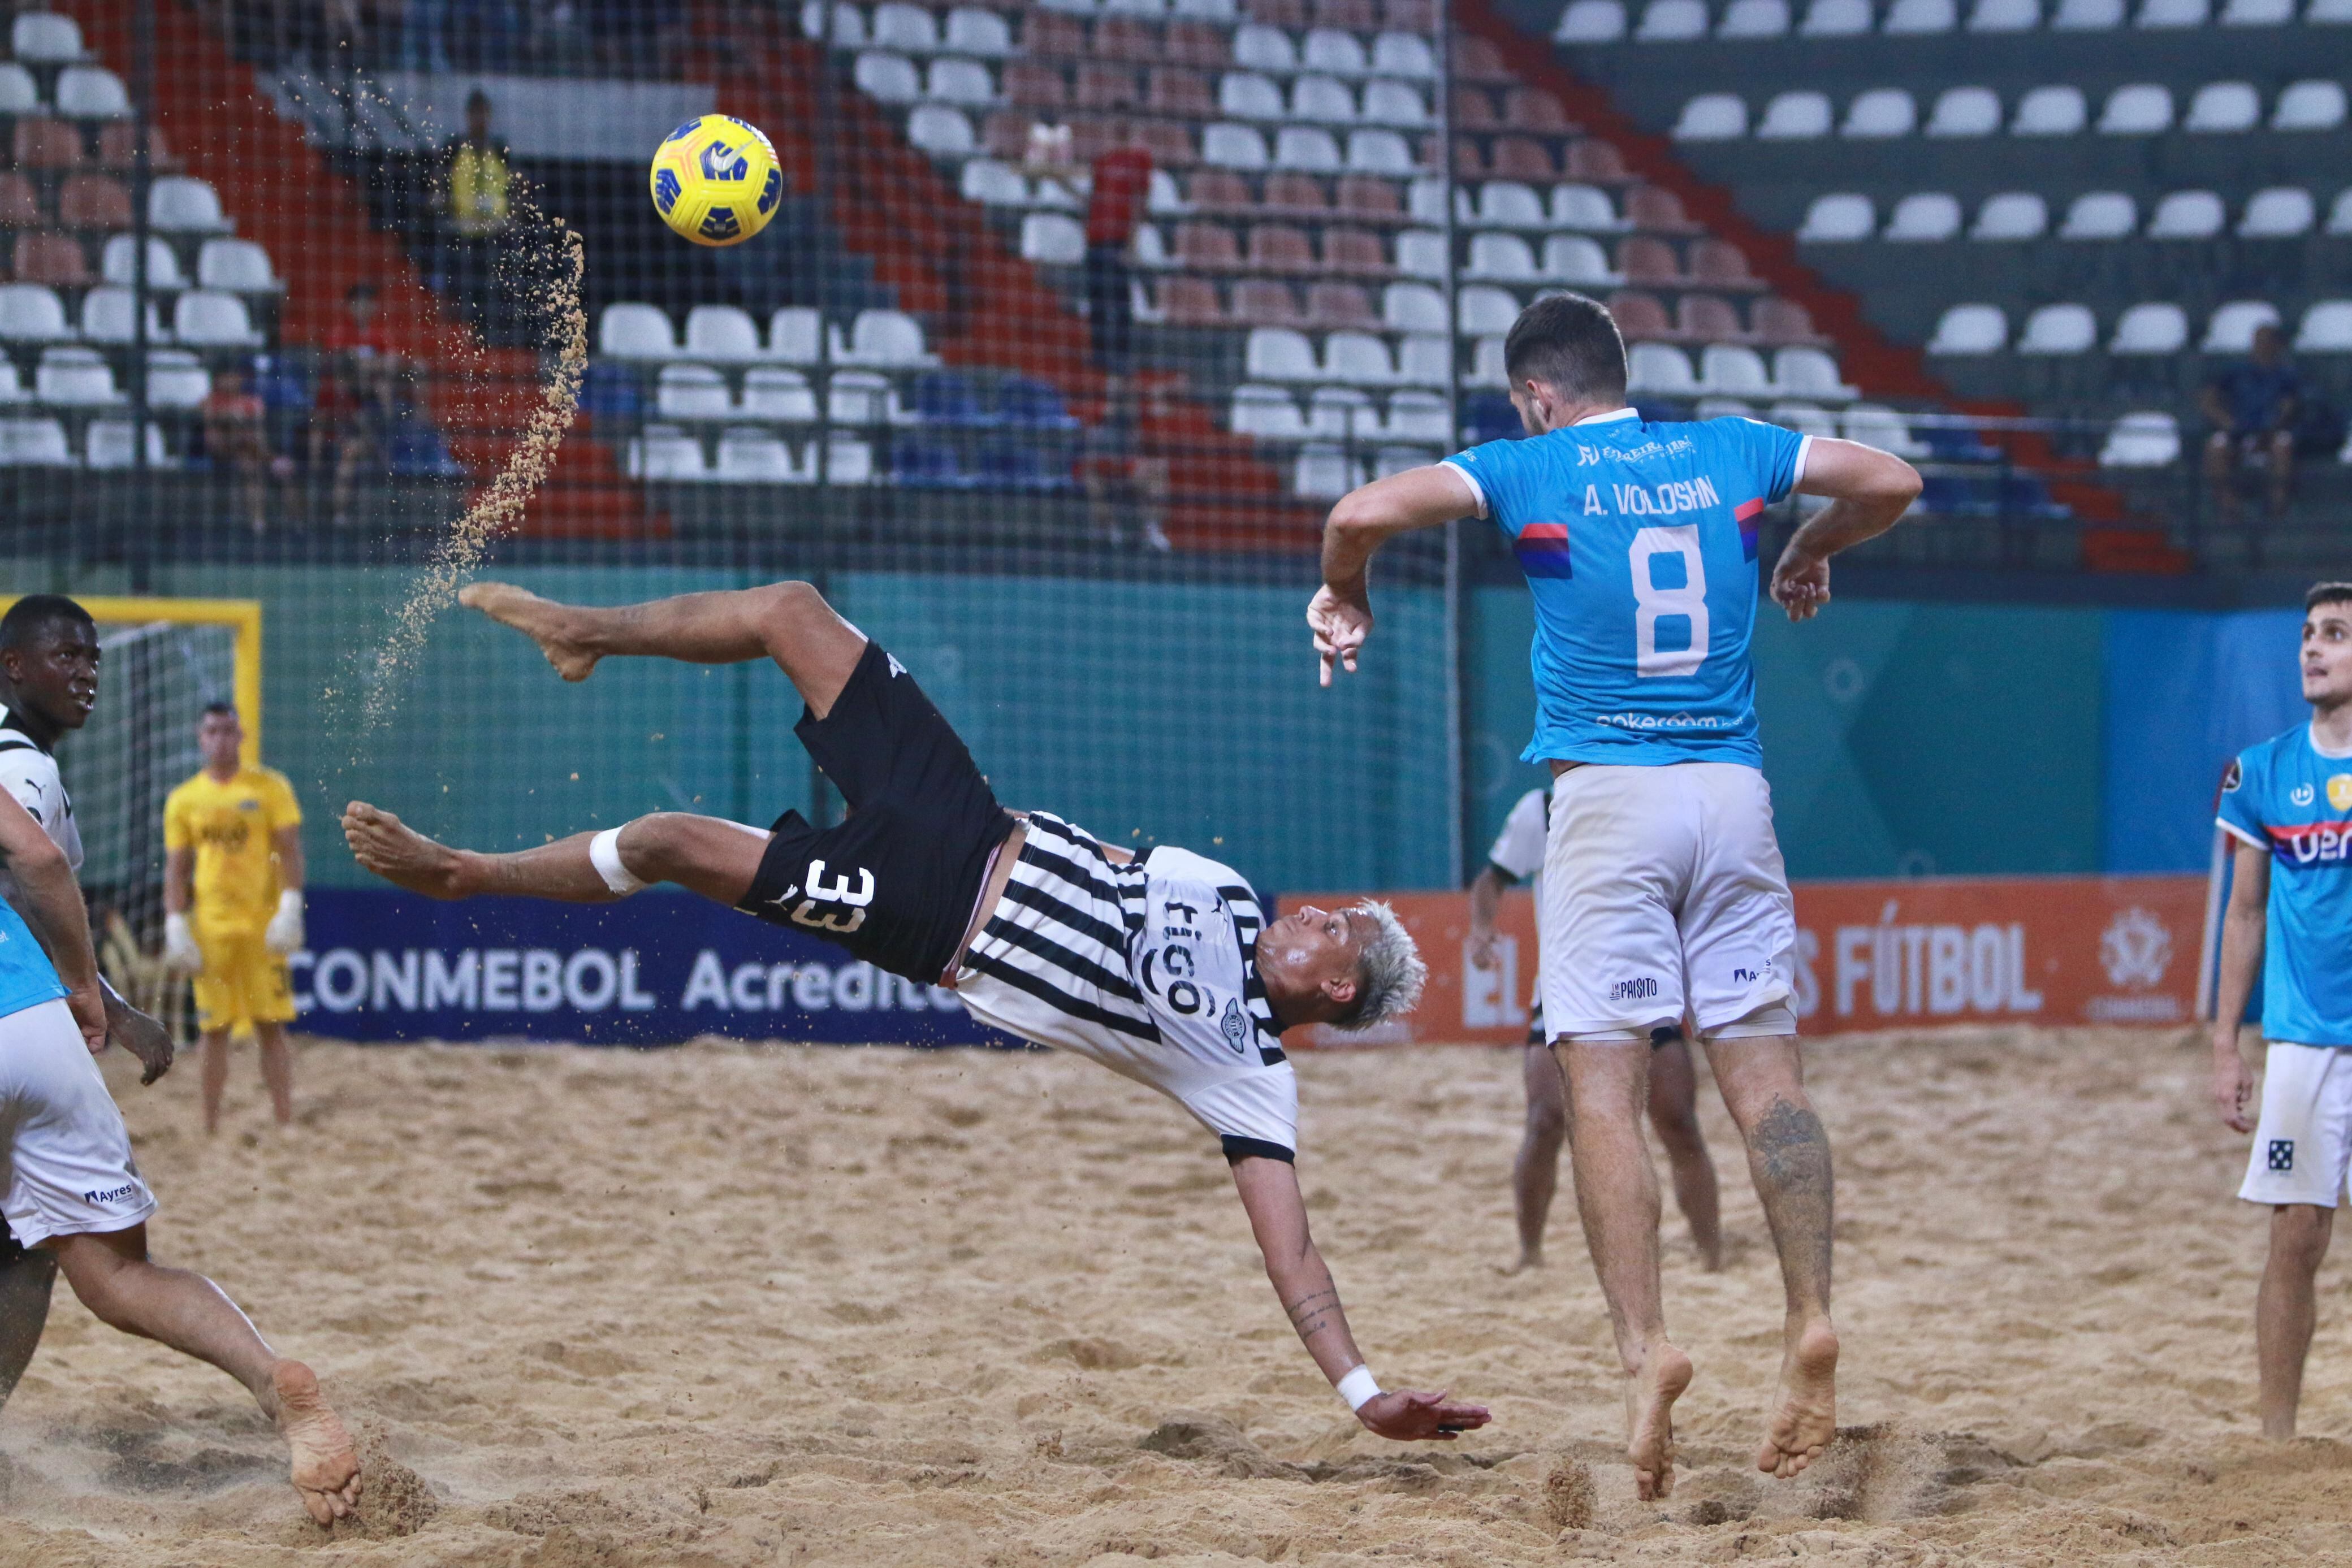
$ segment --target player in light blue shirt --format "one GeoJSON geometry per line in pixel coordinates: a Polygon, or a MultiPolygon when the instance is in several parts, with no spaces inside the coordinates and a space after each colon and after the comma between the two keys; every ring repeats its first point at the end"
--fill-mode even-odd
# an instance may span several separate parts
{"type": "Polygon", "coordinates": [[[1627,405],[1625,350],[1611,313],[1593,300],[1568,294],[1537,301],[1519,316],[1504,344],[1510,395],[1530,438],[1486,445],[1360,488],[1336,505],[1324,534],[1324,584],[1307,611],[1328,685],[1336,665],[1353,671],[1372,625],[1367,575],[1370,557],[1387,537],[1472,515],[1492,522],[1507,538],[1535,598],[1537,723],[1525,756],[1555,774],[1538,923],[1544,1023],[1567,1085],[1576,1192],[1628,1380],[1628,1450],[1642,1499],[1665,1496],[1673,1484],[1671,1410],[1693,1368],[1666,1335],[1659,1282],[1659,1194],[1642,1132],[1652,1032],[1690,1016],[1742,1137],[1780,1255],[1790,1307],[1779,1403],[1758,1454],[1759,1469],[1786,1479],[1806,1469],[1834,1437],[1836,1335],[1830,1317],[1832,1168],[1826,1138],[1804,1092],[1791,1004],[1796,925],[1759,762],[1749,644],[1759,599],[1759,529],[1765,508],[1796,490],[1832,500],[1797,529],[1773,568],[1772,594],[1792,621],[1806,621],[1829,601],[1829,558],[1890,528],[1919,493],[1909,465],[1877,450],[1733,418],[1699,423],[1649,422],[1627,405]]]}
{"type": "Polygon", "coordinates": [[[2294,1437],[2305,1363],[2315,1321],[2315,1279],[2352,1167],[2352,583],[2328,581],[2308,591],[2301,648],[2302,693],[2314,708],[2311,721],[2242,752],[2225,778],[2219,807],[2219,826],[2237,841],[2231,898],[2224,920],[2212,1044],[2214,1099],[2226,1125],[2255,1135],[2240,1197],[2273,1207],[2268,1260],[2258,1294],[2256,1326],[2261,1416],[2265,1437],[2294,1437]],[[2237,1040],[2259,965],[2263,985],[2263,1033],[2268,1044],[2258,1124],[2249,1113],[2254,1080],[2237,1040]]]}

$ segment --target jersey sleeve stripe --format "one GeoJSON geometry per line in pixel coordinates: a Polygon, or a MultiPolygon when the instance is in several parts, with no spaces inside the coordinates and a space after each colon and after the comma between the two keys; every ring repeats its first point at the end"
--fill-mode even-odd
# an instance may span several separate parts
{"type": "Polygon", "coordinates": [[[1474,504],[1474,515],[1482,519],[1489,517],[1489,507],[1485,491],[1479,481],[1459,462],[1449,459],[1439,465],[1452,471],[1466,486],[1474,504]]]}
{"type": "Polygon", "coordinates": [[[2271,845],[2226,818],[2216,817],[2216,825],[2248,846],[2266,851],[2272,849],[2271,845]]]}

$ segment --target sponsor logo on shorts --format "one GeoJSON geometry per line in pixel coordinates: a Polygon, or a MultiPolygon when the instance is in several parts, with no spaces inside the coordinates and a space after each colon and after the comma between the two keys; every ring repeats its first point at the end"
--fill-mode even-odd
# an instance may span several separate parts
{"type": "Polygon", "coordinates": [[[1652,999],[1657,996],[1659,988],[1657,980],[1653,977],[1617,981],[1611,988],[1609,998],[1612,1002],[1632,999],[1652,999]]]}
{"type": "Polygon", "coordinates": [[[2294,1167],[2294,1141],[2291,1139],[2273,1139],[2269,1142],[2267,1151],[2267,1166],[2271,1172],[2291,1172],[2294,1167]]]}
{"type": "Polygon", "coordinates": [[[129,1183],[109,1189],[89,1191],[83,1194],[84,1201],[99,1205],[113,1205],[136,1197],[140,1190],[136,1183],[129,1183]]]}

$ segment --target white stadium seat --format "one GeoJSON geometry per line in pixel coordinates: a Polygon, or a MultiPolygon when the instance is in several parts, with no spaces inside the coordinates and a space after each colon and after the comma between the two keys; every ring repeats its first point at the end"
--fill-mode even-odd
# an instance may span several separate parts
{"type": "Polygon", "coordinates": [[[1349,172],[1403,177],[1410,177],[1418,172],[1409,145],[1402,133],[1388,130],[1357,130],[1348,134],[1345,166],[1349,172]]]}
{"type": "Polygon", "coordinates": [[[1395,264],[1398,270],[1410,277],[1427,278],[1444,278],[1450,268],[1445,236],[1441,233],[1430,230],[1415,229],[1401,232],[1395,243],[1395,264]]]}
{"type": "Polygon", "coordinates": [[[1428,40],[1418,34],[1389,31],[1379,34],[1373,40],[1370,68],[1377,76],[1428,80],[1436,78],[1436,58],[1428,40]]]}
{"type": "Polygon", "coordinates": [[[651,482],[702,483],[710,477],[699,439],[673,428],[649,424],[628,446],[625,465],[628,476],[651,482]]]}
{"type": "Polygon", "coordinates": [[[1466,335],[1507,334],[1520,311],[1517,298],[1509,291],[1490,284],[1465,284],[1457,290],[1458,330],[1466,335]]]}
{"type": "Polygon", "coordinates": [[[1695,406],[1693,416],[1697,421],[1704,422],[1728,417],[1754,417],[1753,406],[1744,400],[1719,396],[1706,396],[1699,399],[1695,406]]]}
{"type": "Polygon", "coordinates": [[[1707,32],[1708,14],[1703,0],[1648,0],[1634,36],[1637,41],[1649,42],[1684,41],[1704,37],[1707,32]]]}
{"type": "Polygon", "coordinates": [[[2052,85],[2031,89],[2019,99],[2010,124],[2011,135],[2025,137],[2069,136],[2081,132],[2088,120],[2084,96],[2079,89],[2070,85],[2052,85]]]}
{"type": "Polygon", "coordinates": [[[871,308],[859,311],[854,319],[846,348],[835,349],[835,359],[843,363],[889,368],[918,368],[938,363],[938,356],[929,350],[921,325],[911,314],[893,308],[871,308]]]}
{"type": "Polygon", "coordinates": [[[1946,308],[1926,350],[1929,354],[1978,356],[1997,353],[2005,347],[2008,337],[2007,318],[1999,307],[1988,304],[1959,304],[1946,308]]]}
{"type": "Polygon", "coordinates": [[[1827,401],[1846,401],[1858,395],[1859,389],[1842,382],[1835,360],[1823,350],[1805,346],[1779,349],[1774,356],[1774,385],[1782,392],[1827,401]]]}
{"type": "Polygon", "coordinates": [[[1478,340],[1474,345],[1470,380],[1473,384],[1488,387],[1501,387],[1508,384],[1505,371],[1504,338],[1491,337],[1478,340]]]}
{"type": "Polygon", "coordinates": [[[1009,56],[1017,52],[1006,20],[995,12],[974,6],[960,6],[950,11],[945,18],[942,46],[950,52],[971,57],[994,57],[1009,56]]]}
{"type": "Polygon", "coordinates": [[[1454,338],[1418,334],[1406,337],[1400,342],[1397,359],[1397,378],[1401,384],[1416,387],[1444,387],[1457,359],[1454,338]]]}
{"type": "Polygon", "coordinates": [[[117,389],[111,368],[96,350],[79,347],[55,347],[45,350],[36,373],[35,395],[38,402],[55,406],[74,408],[108,407],[123,402],[123,394],[117,389]]]}
{"type": "Polygon", "coordinates": [[[2218,21],[2226,26],[2282,26],[2293,21],[2295,0],[2227,0],[2218,21]]]}
{"type": "Polygon", "coordinates": [[[1306,423],[1311,436],[1347,439],[1377,439],[1381,422],[1370,395],[1357,387],[1329,386],[1316,389],[1309,396],[1306,423]]]}
{"type": "Polygon", "coordinates": [[[1402,390],[1390,398],[1385,434],[1394,439],[1444,443],[1454,439],[1447,403],[1444,397],[1423,391],[1402,390]]]}
{"type": "Polygon", "coordinates": [[[2057,237],[2069,240],[2101,240],[2130,237],[2137,226],[2137,205],[2128,194],[2117,192],[2091,192],[2076,197],[2070,208],[2057,237]]]}
{"type": "Polygon", "coordinates": [[[2296,81],[2283,89],[2274,107],[2271,123],[2274,131],[2323,131],[2337,129],[2347,119],[2347,96],[2344,85],[2332,79],[2296,81]]]}
{"type": "Polygon", "coordinates": [[[1817,404],[1795,401],[1783,401],[1774,403],[1766,417],[1772,423],[1804,434],[1834,439],[1840,435],[1836,419],[1817,404]]]}
{"type": "MultiPolygon", "coordinates": [[[[90,289],[83,298],[80,314],[80,336],[89,341],[127,345],[134,340],[133,292],[124,286],[109,285],[90,289]]],[[[169,335],[163,327],[158,302],[151,297],[146,307],[148,341],[168,342],[169,335]]]]}
{"type": "Polygon", "coordinates": [[[896,423],[901,413],[897,389],[888,377],[872,371],[850,370],[834,372],[826,388],[825,404],[827,418],[837,423],[855,425],[877,425],[896,423]]]}
{"type": "Polygon", "coordinates": [[[2101,135],[2154,135],[2168,131],[2173,124],[2174,102],[2171,91],[2162,84],[2138,83],[2117,88],[2105,100],[2096,129],[2101,135]]]}
{"type": "Polygon", "coordinates": [[[667,365],[659,371],[656,383],[656,410],[659,418],[676,422],[725,420],[736,414],[726,380],[719,371],[711,366],[684,363],[667,365]]]}
{"type": "Polygon", "coordinates": [[[1236,29],[1233,38],[1234,57],[1236,64],[1244,68],[1279,73],[1294,72],[1299,66],[1296,47],[1289,35],[1278,28],[1251,22],[1236,29]]]}
{"type": "Polygon", "coordinates": [[[1889,241],[1927,243],[1949,240],[1960,231],[1962,212],[1957,198],[1946,193],[1918,193],[1902,198],[1896,204],[1882,237],[1889,241]]]}
{"type": "Polygon", "coordinates": [[[2014,344],[2014,351],[2021,355],[2068,356],[2084,353],[2095,347],[2097,333],[2095,318],[2088,308],[2079,304],[2066,303],[2043,306],[2030,313],[2014,344]]]}
{"type": "Polygon", "coordinates": [[[2199,27],[2207,25],[2210,19],[2210,0],[2142,0],[2134,20],[2134,26],[2145,29],[2180,29],[2199,27]]]}
{"type": "Polygon", "coordinates": [[[2352,0],[2310,0],[2302,16],[2305,24],[2314,26],[2352,24],[2352,0]]]}
{"type": "Polygon", "coordinates": [[[32,74],[23,66],[13,61],[0,61],[0,115],[23,116],[38,113],[41,100],[37,85],[32,74]]]}
{"type": "Polygon", "coordinates": [[[940,47],[939,25],[932,12],[901,0],[886,0],[871,13],[868,37],[872,44],[883,49],[924,53],[936,52],[940,47]]]}
{"type": "Polygon", "coordinates": [[[2316,220],[2316,205],[2309,191],[2292,186],[2263,189],[2250,198],[2236,231],[2241,238],[2297,238],[2310,232],[2316,220]]]}
{"type": "Polygon", "coordinates": [[[1376,80],[1368,83],[1364,90],[1361,115],[1362,120],[1387,126],[1409,128],[1423,127],[1433,123],[1428,99],[1417,89],[1402,81],[1376,80]]]}
{"type": "MultiPolygon", "coordinates": [[[[835,434],[825,443],[823,456],[827,483],[840,485],[864,485],[871,482],[875,474],[874,450],[870,443],[859,437],[835,434]]],[[[808,483],[816,479],[817,443],[810,443],[809,457],[803,471],[808,483]]]]}
{"type": "Polygon", "coordinates": [[[1486,182],[1478,192],[1475,205],[1475,221],[1486,227],[1543,228],[1549,221],[1541,199],[1531,187],[1518,181],[1496,180],[1486,182]]]}
{"type": "Polygon", "coordinates": [[[1981,241],[2027,241],[2040,238],[2047,228],[2048,216],[2046,204],[2038,193],[2012,192],[1999,193],[1988,198],[1980,207],[1969,237],[1981,241]]]}
{"type": "Polygon", "coordinates": [[[1788,0],[1731,0],[1716,29],[1716,36],[1722,38],[1759,38],[1783,37],[1790,30],[1791,21],[1788,0]]]}
{"type": "Polygon", "coordinates": [[[1300,64],[1305,70],[1351,76],[1364,75],[1369,68],[1369,62],[1362,42],[1353,32],[1329,27],[1316,27],[1307,34],[1301,47],[1300,64]]]}
{"type": "Polygon", "coordinates": [[[815,308],[803,306],[784,306],[775,310],[770,319],[767,339],[769,359],[792,365],[813,365],[818,362],[822,349],[819,313],[815,308]]]}
{"type": "Polygon", "coordinates": [[[1704,390],[1685,353],[1679,347],[1655,342],[1638,342],[1628,350],[1628,391],[1633,393],[1693,397],[1704,390]]]}
{"type": "Polygon", "coordinates": [[[2169,193],[2159,202],[2146,230],[2148,238],[2180,239],[2207,239],[2220,235],[2227,218],[2221,196],[2209,191],[2187,191],[2169,193]]]}
{"type": "Polygon", "coordinates": [[[2352,299],[2336,299],[2316,302],[2305,312],[2294,344],[2297,352],[2352,352],[2352,299]]]}
{"type": "Polygon", "coordinates": [[[2168,413],[2141,412],[2125,414],[2110,429],[2097,459],[2102,467],[2145,468],[2169,466],[2179,459],[2182,444],[2176,417],[2168,413]]]}
{"type": "Polygon", "coordinates": [[[1391,329],[1443,333],[1448,329],[1444,295],[1427,284],[1406,282],[1389,283],[1382,291],[1381,319],[1391,329]]]}
{"type": "Polygon", "coordinates": [[[1748,111],[1744,100],[1735,94],[1718,93],[1696,96],[1685,103],[1671,134],[1675,139],[1685,141],[1732,140],[1746,136],[1748,130],[1748,111]]]}
{"type": "MultiPolygon", "coordinates": [[[[864,8],[843,0],[835,0],[832,17],[832,43],[835,48],[848,49],[863,47],[868,41],[864,8]]],[[[826,35],[827,18],[823,0],[805,0],[801,10],[801,25],[804,37],[821,41],[826,35]]]]}
{"type": "Polygon", "coordinates": [[[58,13],[30,10],[16,15],[11,27],[10,52],[21,59],[42,63],[74,62],[85,57],[81,31],[72,18],[58,13]]]}
{"type": "Polygon", "coordinates": [[[2339,193],[2331,207],[2326,228],[2327,234],[2334,235],[2352,235],[2352,187],[2339,193]]]}
{"type": "Polygon", "coordinates": [[[1871,32],[1874,20],[1871,0],[1811,0],[1799,31],[1801,35],[1812,37],[1861,36],[1871,32]]]}
{"type": "Polygon", "coordinates": [[[1373,479],[1383,478],[1432,465],[1438,457],[1438,453],[1420,448],[1384,445],[1376,450],[1371,460],[1370,473],[1373,479]]]}
{"type": "Polygon", "coordinates": [[[68,321],[63,303],[57,292],[46,285],[17,283],[0,284],[0,340],[35,342],[69,340],[75,335],[68,321]]]}
{"type": "Polygon", "coordinates": [[[2042,25],[2041,0],[1977,0],[1968,24],[1969,30],[1977,33],[2000,34],[2033,31],[2042,25]]]}
{"type": "Polygon", "coordinates": [[[1989,88],[1972,86],[1949,89],[1937,98],[1923,133],[1931,137],[1959,138],[1990,136],[1999,132],[2002,120],[2002,108],[1998,95],[1989,88]]]}
{"type": "Polygon", "coordinates": [[[1201,147],[1202,162],[1210,166],[1248,172],[1265,170],[1269,161],[1265,137],[1255,128],[1222,120],[1204,127],[1201,147]]]}
{"type": "Polygon", "coordinates": [[[1859,139],[1886,139],[1910,135],[1916,123],[1916,107],[1911,94],[1902,89],[1880,88],[1861,92],[1849,105],[1841,131],[1843,137],[1859,139]]]}
{"type": "Polygon", "coordinates": [[[1328,380],[1343,384],[1381,386],[1393,384],[1399,381],[1398,368],[1385,340],[1368,333],[1356,331],[1334,331],[1324,340],[1323,375],[1328,380]]]}
{"type": "Polygon", "coordinates": [[[1575,45],[1594,45],[1616,42],[1623,37],[1626,29],[1626,11],[1622,0],[1571,0],[1563,11],[1552,36],[1556,42],[1575,45]]]}
{"type": "Polygon", "coordinates": [[[1333,444],[1313,444],[1302,447],[1294,461],[1291,494],[1303,498],[1326,499],[1343,496],[1364,481],[1361,464],[1349,457],[1343,448],[1333,444]]]}
{"type": "Polygon", "coordinates": [[[1556,227],[1592,232],[1618,232],[1632,226],[1619,216],[1607,193],[1598,187],[1576,183],[1565,183],[1553,186],[1549,204],[1549,222],[1556,227]]]}
{"type": "Polygon", "coordinates": [[[966,200],[991,206],[1026,206],[1033,199],[1027,180],[1015,169],[995,159],[975,158],[964,163],[959,176],[959,193],[966,200]]]}
{"type": "Polygon", "coordinates": [[[1770,372],[1759,352],[1743,345],[1715,344],[1706,346],[1701,352],[1700,381],[1709,390],[1719,394],[1760,397],[1770,396],[1773,387],[1770,372]]]}
{"type": "Polygon", "coordinates": [[[1790,91],[1778,94],[1769,101],[1754,133],[1759,140],[1805,140],[1828,136],[1832,123],[1832,107],[1826,95],[1816,91],[1790,91]]]}
{"type": "Polygon", "coordinates": [[[173,335],[179,343],[190,347],[249,348],[261,346],[262,335],[254,329],[244,300],[236,295],[196,288],[179,295],[173,316],[173,335]]]}
{"type": "Polygon", "coordinates": [[[54,418],[29,419],[0,419],[0,467],[12,466],[71,467],[74,462],[63,425],[54,418]]]}
{"type": "Polygon", "coordinates": [[[615,302],[605,307],[599,319],[598,351],[602,356],[617,359],[656,361],[677,357],[677,349],[671,322],[665,313],[651,304],[634,302],[615,302]]]}
{"type": "Polygon", "coordinates": [[[1167,0],[1103,0],[1100,8],[1104,15],[1118,15],[1156,19],[1165,16],[1168,10],[1167,0]]]}
{"type": "Polygon", "coordinates": [[[194,353],[184,350],[161,349],[149,351],[146,396],[152,408],[181,411],[200,408],[210,392],[211,378],[194,353]]]}
{"type": "Polygon", "coordinates": [[[2264,326],[2276,327],[2282,324],[2282,315],[2274,305],[2263,300],[2237,300],[2220,305],[2209,319],[2207,329],[2200,347],[2200,353],[2242,354],[2250,350],[2256,332],[2264,326]]]}
{"type": "Polygon", "coordinates": [[[2200,133],[2234,133],[2253,130],[2261,124],[2261,98],[2252,84],[2242,81],[2222,81],[2205,84],[2195,94],[2181,126],[2187,131],[2200,133]]]}
{"type": "Polygon", "coordinates": [[[155,229],[169,233],[207,234],[229,232],[233,225],[225,218],[216,192],[207,182],[187,176],[169,175],[155,178],[149,191],[148,219],[155,229]]]}
{"type": "Polygon", "coordinates": [[[1958,24],[1954,0],[1894,0],[1882,25],[1882,32],[1891,36],[1912,36],[1938,34],[1953,31],[1958,24]]]}
{"type": "Polygon", "coordinates": [[[1245,383],[1235,388],[1229,406],[1229,427],[1233,433],[1265,440],[1298,440],[1309,434],[1294,395],[1283,388],[1245,383]]]}
{"type": "Polygon", "coordinates": [[[799,371],[765,365],[746,371],[740,406],[744,416],[779,423],[804,423],[816,422],[819,409],[808,378],[799,371]]]}
{"type": "Polygon", "coordinates": [[[1220,113],[1236,119],[1282,121],[1288,114],[1279,88],[1269,76],[1251,71],[1226,72],[1220,78],[1218,102],[1220,113]]]}
{"type": "Polygon", "coordinates": [[[892,104],[910,104],[924,97],[919,71],[912,61],[900,55],[885,51],[866,51],[856,56],[853,74],[855,84],[859,89],[880,101],[892,104]]]}
{"type": "MultiPolygon", "coordinates": [[[[1271,164],[1275,169],[1320,173],[1338,172],[1342,163],[1339,145],[1331,131],[1319,127],[1286,125],[1277,133],[1271,164]]],[[[1358,133],[1395,137],[1401,144],[1402,138],[1393,131],[1358,133]]]]}
{"type": "Polygon", "coordinates": [[[973,152],[978,144],[969,117],[961,110],[939,102],[916,105],[909,116],[907,134],[910,144],[933,157],[952,158],[966,156],[973,152]]]}
{"type": "Polygon", "coordinates": [[[1843,193],[1820,195],[1813,200],[1795,237],[1801,243],[1848,243],[1870,239],[1876,228],[1876,212],[1868,196],[1857,193],[1843,193]]]}
{"type": "Polygon", "coordinates": [[[1581,235],[1556,235],[1547,237],[1543,251],[1542,272],[1548,281],[1579,287],[1612,287],[1624,281],[1622,276],[1609,266],[1607,256],[1597,242],[1581,235]]]}
{"type": "Polygon", "coordinates": [[[204,241],[198,252],[197,280],[200,287],[242,293],[273,293],[282,290],[284,284],[274,273],[268,255],[262,246],[250,241],[227,237],[213,237],[204,241]]]}
{"type": "Polygon", "coordinates": [[[755,428],[733,428],[723,432],[717,444],[717,463],[711,477],[717,482],[736,484],[802,482],[790,445],[765,431],[755,428]]]}
{"type": "Polygon", "coordinates": [[[131,117],[132,110],[124,83],[111,71],[96,66],[70,65],[59,73],[54,91],[57,113],[69,119],[122,119],[131,117]]]}
{"type": "Polygon", "coordinates": [[[2179,353],[2188,340],[2187,318],[2180,307],[2166,300],[2136,305],[2125,310],[2118,319],[2109,344],[2109,353],[2119,355],[2167,355],[2179,353]]]}
{"type": "Polygon", "coordinates": [[[995,82],[987,66],[976,60],[945,57],[933,60],[927,74],[926,96],[932,100],[971,107],[984,107],[996,101],[995,82]]]}
{"type": "Polygon", "coordinates": [[[1303,333],[1288,328],[1258,328],[1251,329],[1245,341],[1245,374],[1255,382],[1306,382],[1318,380],[1321,372],[1311,343],[1303,333]]]}
{"type": "Polygon", "coordinates": [[[737,307],[723,305],[699,305],[692,308],[686,318],[684,336],[684,354],[694,359],[726,363],[747,363],[765,358],[756,325],[749,314],[737,307]]]}
{"type": "Polygon", "coordinates": [[[1024,218],[1020,232],[1020,254],[1024,259],[1043,265],[1070,267],[1083,263],[1087,247],[1084,226],[1076,219],[1061,213],[1032,213],[1024,218]]]}
{"type": "Polygon", "coordinates": [[[1846,408],[1839,420],[1841,436],[1844,439],[1906,458],[1927,455],[1930,448],[1912,436],[1908,422],[1901,413],[1881,404],[1856,403],[1846,408]]]}
{"type": "Polygon", "coordinates": [[[2059,0],[2049,26],[2057,31],[2097,31],[2116,28],[2123,26],[2125,7],[2124,0],[2059,0]]]}

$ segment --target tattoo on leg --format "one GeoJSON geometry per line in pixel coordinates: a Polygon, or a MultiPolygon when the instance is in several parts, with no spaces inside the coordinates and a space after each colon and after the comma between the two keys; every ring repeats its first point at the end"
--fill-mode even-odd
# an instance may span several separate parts
{"type": "Polygon", "coordinates": [[[1792,1305],[1825,1311],[1831,1287],[1833,1184],[1832,1157],[1822,1124],[1811,1110],[1777,1098],[1751,1130],[1748,1137],[1751,1167],[1783,1265],[1792,1305]],[[1811,1301],[1800,1302],[1800,1281],[1810,1287],[1811,1301]]]}

